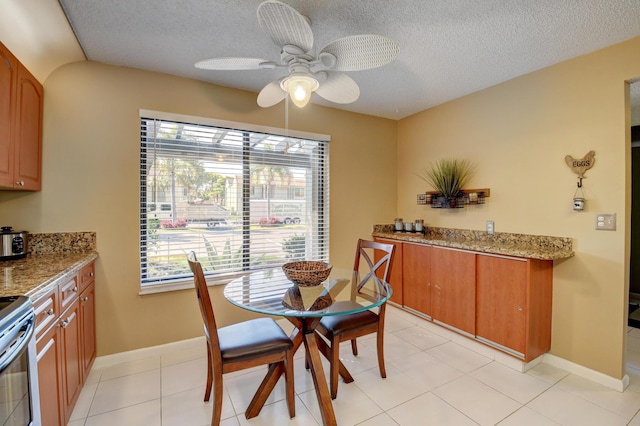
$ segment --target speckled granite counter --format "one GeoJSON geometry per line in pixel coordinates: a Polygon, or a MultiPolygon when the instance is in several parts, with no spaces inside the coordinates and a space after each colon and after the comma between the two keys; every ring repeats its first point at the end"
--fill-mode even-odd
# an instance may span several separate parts
{"type": "Polygon", "coordinates": [[[518,257],[545,260],[557,260],[573,257],[572,238],[541,236],[524,234],[502,233],[497,233],[490,235],[482,231],[427,227],[425,235],[421,234],[401,232],[394,232],[394,225],[375,225],[372,236],[410,242],[455,248],[478,252],[513,256],[518,257]]]}
{"type": "Polygon", "coordinates": [[[6,261],[0,261],[0,296],[21,295],[28,295],[33,301],[54,286],[73,276],[82,268],[97,258],[95,232],[78,233],[29,234],[29,253],[26,258],[6,261]]]}

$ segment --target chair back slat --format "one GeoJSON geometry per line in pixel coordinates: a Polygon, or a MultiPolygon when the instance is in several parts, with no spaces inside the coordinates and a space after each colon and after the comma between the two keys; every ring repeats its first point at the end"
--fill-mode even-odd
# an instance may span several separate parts
{"type": "Polygon", "coordinates": [[[373,280],[378,288],[382,288],[383,282],[389,285],[389,280],[392,264],[395,246],[392,244],[388,244],[360,239],[358,241],[354,264],[353,279],[357,284],[357,288],[358,293],[369,280],[373,280]],[[360,266],[362,261],[366,263],[367,271],[361,279],[360,266]],[[373,262],[377,254],[384,253],[377,262],[373,262]]]}
{"type": "Polygon", "coordinates": [[[188,254],[188,260],[189,266],[194,276],[194,280],[197,298],[203,320],[205,333],[211,343],[213,351],[219,354],[220,348],[215,317],[207,285],[202,268],[201,264],[197,259],[195,254],[193,251],[188,254]]]}

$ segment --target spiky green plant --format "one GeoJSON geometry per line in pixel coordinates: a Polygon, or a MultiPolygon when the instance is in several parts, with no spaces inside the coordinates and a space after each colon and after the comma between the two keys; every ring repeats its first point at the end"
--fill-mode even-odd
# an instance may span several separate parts
{"type": "Polygon", "coordinates": [[[306,244],[306,239],[304,235],[300,235],[294,234],[289,238],[283,240],[282,245],[283,250],[286,254],[285,256],[288,261],[297,261],[304,260],[305,256],[306,244]]]}
{"type": "Polygon", "coordinates": [[[418,176],[430,185],[444,197],[448,199],[455,198],[468,182],[474,172],[473,167],[469,161],[446,158],[438,161],[429,168],[426,169],[418,176]]]}

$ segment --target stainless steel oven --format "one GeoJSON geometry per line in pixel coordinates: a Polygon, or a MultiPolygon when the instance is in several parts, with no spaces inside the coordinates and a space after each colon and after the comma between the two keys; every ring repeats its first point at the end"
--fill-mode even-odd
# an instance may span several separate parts
{"type": "Polygon", "coordinates": [[[0,425],[22,426],[26,425],[41,426],[40,414],[35,339],[35,317],[30,299],[24,296],[12,296],[8,297],[0,297],[0,425]]]}

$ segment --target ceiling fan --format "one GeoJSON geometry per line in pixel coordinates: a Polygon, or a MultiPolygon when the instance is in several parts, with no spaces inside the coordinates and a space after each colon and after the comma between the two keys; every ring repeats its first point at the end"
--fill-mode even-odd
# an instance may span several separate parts
{"type": "Polygon", "coordinates": [[[219,57],[200,61],[195,64],[196,68],[211,70],[246,70],[287,68],[289,74],[270,83],[262,89],[257,98],[258,105],[265,108],[279,103],[289,94],[292,102],[299,107],[303,107],[308,103],[313,92],[331,102],[345,104],[355,102],[360,94],[360,89],[354,79],[339,71],[356,71],[376,68],[393,61],[400,51],[397,43],[385,37],[377,35],[357,35],[341,38],[328,44],[316,56],[311,53],[313,45],[313,34],[308,19],[291,6],[275,0],[267,0],[259,5],[257,11],[258,21],[262,29],[281,49],[281,64],[258,58],[240,57],[219,57]]]}

